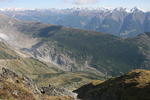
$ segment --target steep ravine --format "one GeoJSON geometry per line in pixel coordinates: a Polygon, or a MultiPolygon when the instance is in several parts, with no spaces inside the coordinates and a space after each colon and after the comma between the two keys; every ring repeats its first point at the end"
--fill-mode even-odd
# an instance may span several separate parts
{"type": "Polygon", "coordinates": [[[43,61],[52,63],[60,68],[65,71],[73,72],[84,71],[95,73],[100,75],[104,77],[105,76],[104,73],[103,73],[99,71],[94,68],[90,67],[90,66],[88,63],[90,62],[82,60],[85,62],[82,63],[78,62],[75,58],[68,54],[71,54],[71,51],[67,50],[62,51],[60,47],[58,47],[57,43],[53,42],[47,42],[49,43],[41,42],[39,43],[38,43],[30,48],[31,49],[23,48],[22,51],[23,51],[30,54],[32,56],[43,61]]]}

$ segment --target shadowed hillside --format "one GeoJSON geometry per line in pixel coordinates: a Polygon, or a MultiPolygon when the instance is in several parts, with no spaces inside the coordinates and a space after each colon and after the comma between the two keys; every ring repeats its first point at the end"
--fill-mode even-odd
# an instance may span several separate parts
{"type": "Polygon", "coordinates": [[[148,70],[134,70],[122,76],[115,78],[113,78],[99,84],[93,84],[93,83],[85,85],[80,88],[74,91],[76,92],[80,95],[77,96],[83,100],[149,100],[150,98],[149,92],[150,90],[150,71],[148,70]]]}

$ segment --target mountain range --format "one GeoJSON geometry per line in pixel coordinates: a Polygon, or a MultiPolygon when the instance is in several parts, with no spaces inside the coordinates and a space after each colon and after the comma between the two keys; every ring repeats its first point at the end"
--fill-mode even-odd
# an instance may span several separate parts
{"type": "MultiPolygon", "coordinates": [[[[26,76],[31,79],[38,89],[40,89],[42,94],[49,96],[55,96],[54,93],[58,94],[62,93],[62,95],[67,93],[67,98],[71,100],[70,95],[72,90],[75,90],[83,100],[89,98],[89,100],[92,98],[98,99],[103,97],[103,95],[97,98],[97,93],[104,93],[104,95],[109,95],[109,86],[110,86],[110,91],[117,88],[115,82],[117,81],[121,82],[126,85],[123,80],[128,81],[132,78],[134,82],[135,77],[131,77],[132,74],[126,75],[115,79],[109,83],[109,80],[103,83],[102,83],[102,87],[104,84],[104,91],[106,87],[108,87],[108,91],[107,91],[99,92],[99,86],[94,86],[94,90],[86,90],[90,91],[91,95],[87,94],[86,93],[83,97],[79,87],[83,88],[81,86],[89,83],[93,81],[100,85],[100,91],[102,91],[103,87],[101,88],[101,82],[113,77],[117,77],[135,69],[150,69],[150,32],[144,32],[134,37],[126,38],[115,36],[111,34],[107,34],[103,32],[98,32],[89,30],[85,30],[73,28],[69,28],[59,25],[55,25],[44,23],[32,21],[28,21],[20,20],[0,13],[0,69],[9,69],[3,72],[10,70],[11,76],[26,76]],[[128,76],[126,80],[126,76],[128,76]]],[[[5,83],[8,84],[9,82],[13,88],[17,81],[15,81],[6,77],[7,81],[2,80],[1,84],[5,83]]],[[[149,84],[149,80],[145,81],[140,81],[140,86],[142,83],[142,87],[145,91],[145,85],[149,84]]],[[[137,77],[142,77],[143,74],[147,76],[149,72],[144,72],[137,77]]],[[[26,95],[30,94],[31,97],[33,97],[32,93],[26,92],[22,92],[26,95]]],[[[10,95],[7,97],[14,97],[14,95],[7,93],[10,95]]],[[[6,98],[1,96],[1,90],[0,93],[0,99],[6,98]]],[[[130,72],[133,73],[142,73],[138,71],[136,72],[130,72]]],[[[147,78],[145,76],[144,78],[140,78],[140,80],[147,78]]],[[[131,82],[131,85],[136,85],[131,82]]],[[[7,87],[7,89],[12,88],[12,87],[7,87]]],[[[74,93],[73,96],[77,96],[74,93]]],[[[106,98],[101,100],[107,100],[106,98]]],[[[123,93],[127,93],[126,91],[123,93]]],[[[57,98],[57,94],[55,98],[57,98]]],[[[114,96],[114,94],[111,95],[114,96]]]]}
{"type": "Polygon", "coordinates": [[[82,29],[87,30],[92,30],[94,31],[107,33],[122,37],[134,37],[144,32],[150,32],[150,28],[149,30],[150,24],[150,12],[143,11],[135,7],[134,9],[128,10],[125,8],[107,9],[103,8],[95,9],[83,9],[79,8],[65,9],[44,9],[46,10],[40,9],[42,10],[38,9],[22,9],[24,10],[18,9],[1,9],[1,12],[7,15],[18,19],[32,21],[36,21],[44,23],[59,25],[65,26],[66,27],[82,29]]]}

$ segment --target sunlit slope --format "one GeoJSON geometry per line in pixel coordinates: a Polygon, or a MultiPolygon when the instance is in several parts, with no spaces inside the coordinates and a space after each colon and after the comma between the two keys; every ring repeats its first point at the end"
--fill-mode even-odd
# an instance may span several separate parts
{"type": "Polygon", "coordinates": [[[8,45],[4,43],[0,42],[0,47],[1,51],[0,53],[1,57],[0,62],[0,68],[5,67],[21,75],[23,74],[34,80],[33,81],[40,87],[43,86],[47,86],[50,84],[54,85],[58,87],[65,87],[69,89],[72,89],[77,88],[84,84],[89,82],[92,80],[98,79],[102,79],[104,78],[96,74],[88,72],[77,72],[73,73],[69,72],[66,72],[60,69],[56,66],[50,63],[46,63],[38,60],[34,58],[28,56],[29,55],[23,54],[27,56],[25,56],[20,55],[21,52],[18,54],[19,51],[16,52],[14,48],[9,45],[8,45]],[[69,78],[66,78],[67,77],[69,78]]]}

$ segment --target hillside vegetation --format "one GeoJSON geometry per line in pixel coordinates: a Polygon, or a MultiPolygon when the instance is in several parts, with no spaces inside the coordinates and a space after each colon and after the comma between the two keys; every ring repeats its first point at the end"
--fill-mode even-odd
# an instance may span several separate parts
{"type": "MultiPolygon", "coordinates": [[[[66,28],[62,26],[45,24],[37,22],[30,22],[22,21],[4,16],[0,16],[3,19],[5,19],[1,22],[4,23],[5,22],[7,27],[1,28],[9,38],[12,34],[8,34],[12,30],[14,35],[17,35],[17,38],[12,40],[10,45],[16,46],[17,45],[18,48],[25,52],[30,54],[31,55],[35,58],[46,62],[52,63],[56,66],[65,71],[72,72],[81,72],[92,73],[103,77],[105,76],[109,77],[110,76],[115,76],[120,75],[133,69],[142,68],[146,69],[150,69],[149,66],[149,53],[147,48],[150,48],[149,43],[149,38],[148,33],[143,36],[138,36],[134,38],[126,39],[107,34],[99,32],[81,30],[79,29],[66,28]],[[15,45],[13,45],[13,40],[18,40],[14,43],[15,45]],[[13,24],[8,23],[10,20],[13,24]],[[27,47],[26,44],[30,44],[27,47]],[[9,27],[9,32],[8,30],[9,27]]],[[[10,43],[10,41],[7,42],[10,43]]]]}
{"type": "MultiPolygon", "coordinates": [[[[37,86],[32,82],[33,81],[26,76],[24,75],[19,76],[18,74],[17,74],[8,69],[4,68],[2,68],[2,72],[0,74],[0,99],[5,100],[74,100],[74,98],[70,96],[58,95],[60,96],[56,95],[54,96],[43,94],[39,88],[37,88],[37,86]]],[[[59,92],[58,90],[56,91],[55,89],[55,93],[59,92]]],[[[62,92],[63,94],[63,91],[59,91],[62,92]]]]}
{"type": "MultiPolygon", "coordinates": [[[[139,68],[144,61],[144,56],[141,52],[137,44],[132,44],[132,42],[128,42],[128,40],[119,38],[114,36],[102,33],[99,33],[91,31],[86,31],[68,28],[64,28],[60,26],[49,26],[47,27],[42,29],[37,33],[32,35],[35,37],[42,39],[40,43],[41,44],[36,45],[32,47],[33,52],[37,50],[37,52],[43,52],[36,49],[42,48],[42,45],[47,44],[48,44],[49,48],[52,43],[53,43],[55,51],[57,51],[62,54],[63,54],[71,59],[75,59],[76,63],[79,64],[75,67],[83,66],[86,62],[89,66],[98,70],[101,72],[106,72],[110,75],[117,75],[121,73],[129,71],[131,69],[139,68]]],[[[38,56],[38,53],[33,53],[36,55],[34,56],[38,56]]]]}
{"type": "Polygon", "coordinates": [[[43,62],[34,58],[33,58],[25,54],[23,55],[26,55],[25,57],[18,54],[18,50],[17,53],[14,48],[9,45],[5,43],[1,42],[0,43],[0,53],[1,57],[0,62],[0,68],[5,67],[15,72],[20,75],[25,75],[32,79],[38,86],[39,87],[46,86],[50,84],[51,84],[57,87],[64,87],[71,90],[74,89],[75,89],[85,84],[86,83],[90,82],[91,80],[102,79],[104,78],[99,75],[91,72],[92,73],[86,72],[73,72],[75,73],[70,72],[66,72],[54,65],[50,63],[43,62]],[[11,57],[9,56],[10,54],[11,56],[11,57]],[[66,78],[67,77],[69,78],[66,78]]]}
{"type": "Polygon", "coordinates": [[[76,92],[80,95],[77,96],[83,100],[149,100],[150,98],[149,92],[150,90],[150,71],[148,70],[134,70],[122,76],[115,78],[110,79],[104,82],[97,84],[95,84],[91,83],[83,86],[75,91],[76,92]]]}
{"type": "Polygon", "coordinates": [[[2,42],[0,42],[0,59],[14,59],[18,57],[17,53],[12,50],[11,50],[9,46],[2,42]]]}

